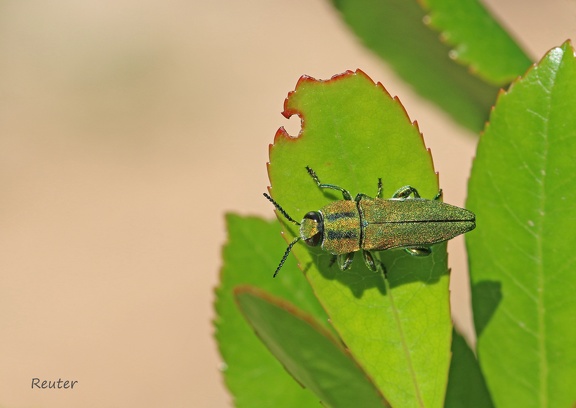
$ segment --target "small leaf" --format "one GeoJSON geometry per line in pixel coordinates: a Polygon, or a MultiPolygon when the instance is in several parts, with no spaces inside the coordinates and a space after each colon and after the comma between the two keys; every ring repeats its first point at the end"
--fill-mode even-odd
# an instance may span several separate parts
{"type": "Polygon", "coordinates": [[[478,0],[422,0],[423,6],[430,11],[429,20],[430,25],[442,33],[442,39],[448,44],[456,47],[450,53],[451,57],[469,67],[471,71],[487,82],[500,86],[508,84],[526,71],[532,63],[530,59],[510,36],[478,0]]]}
{"type": "Polygon", "coordinates": [[[576,286],[576,252],[574,248],[574,232],[576,228],[576,110],[576,62],[572,46],[567,42],[561,47],[552,49],[538,64],[500,96],[479,145],[470,180],[468,206],[477,214],[477,229],[467,237],[470,259],[473,306],[478,337],[478,357],[495,405],[501,407],[569,407],[576,401],[576,346],[576,304],[574,297],[576,286]]]}
{"type": "Polygon", "coordinates": [[[452,340],[452,358],[450,368],[448,387],[446,395],[445,408],[492,408],[493,404],[477,360],[473,352],[462,335],[456,330],[454,330],[452,340]]]}
{"type": "Polygon", "coordinates": [[[317,324],[311,316],[305,314],[290,304],[274,298],[252,287],[243,286],[235,290],[236,300],[241,310],[262,341],[298,382],[315,393],[326,407],[340,407],[345,408],[353,406],[366,407],[385,407],[389,406],[365,374],[340,344],[338,339],[317,324]]]}
{"type": "Polygon", "coordinates": [[[450,115],[460,124],[475,132],[481,131],[498,91],[497,87],[488,84],[469,73],[465,67],[450,59],[449,54],[450,49],[438,39],[438,33],[424,26],[425,13],[416,0],[332,0],[336,8],[340,10],[344,19],[365,45],[389,64],[403,80],[412,85],[419,94],[436,104],[450,115]]]}
{"type": "Polygon", "coordinates": [[[216,332],[215,336],[224,362],[224,376],[226,384],[234,397],[236,407],[257,408],[270,408],[270,401],[274,401],[274,406],[279,408],[308,407],[318,407],[318,399],[314,394],[298,385],[254,334],[252,330],[238,310],[233,300],[233,291],[236,286],[244,284],[257,285],[278,296],[296,303],[303,309],[309,312],[329,331],[327,318],[293,259],[287,259],[283,276],[272,280],[272,275],[285,248],[285,244],[278,232],[278,225],[276,221],[266,221],[252,217],[242,217],[235,215],[227,215],[228,242],[223,251],[224,264],[221,274],[220,286],[216,290],[216,299],[215,306],[217,317],[215,322],[216,332]]]}
{"type": "MultiPolygon", "coordinates": [[[[448,276],[445,243],[435,246],[430,257],[412,257],[401,250],[379,253],[388,271],[387,280],[382,274],[368,271],[359,255],[350,270],[342,271],[336,266],[330,267],[331,256],[319,250],[309,251],[304,243],[298,243],[293,250],[301,267],[336,329],[356,360],[374,380],[392,406],[407,407],[438,407],[443,403],[450,358],[451,321],[449,310],[448,276]]],[[[416,125],[411,123],[399,101],[388,94],[381,84],[376,85],[363,72],[348,72],[324,82],[304,76],[286,101],[284,115],[298,114],[302,120],[302,132],[298,138],[291,138],[280,128],[270,152],[269,173],[274,197],[293,218],[301,219],[308,211],[317,210],[332,201],[342,199],[341,195],[322,192],[304,169],[307,164],[313,168],[322,182],[339,185],[353,193],[376,194],[378,177],[383,177],[384,197],[391,197],[396,190],[408,184],[417,188],[422,197],[433,198],[439,190],[431,159],[416,125]]],[[[281,218],[289,237],[297,235],[297,228],[281,218]]]]}

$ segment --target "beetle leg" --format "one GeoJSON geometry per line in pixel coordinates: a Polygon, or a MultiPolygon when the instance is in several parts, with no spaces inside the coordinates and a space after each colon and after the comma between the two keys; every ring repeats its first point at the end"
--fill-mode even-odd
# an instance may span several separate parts
{"type": "Polygon", "coordinates": [[[414,248],[407,248],[405,249],[410,255],[415,256],[427,256],[431,254],[431,249],[427,247],[416,247],[414,248]]]}
{"type": "Polygon", "coordinates": [[[376,196],[378,198],[382,198],[382,191],[383,187],[382,180],[380,177],[378,180],[378,188],[376,196]]]}
{"type": "Polygon", "coordinates": [[[331,268],[337,260],[337,255],[332,255],[329,265],[329,268],[331,268]]]}
{"type": "MultiPolygon", "coordinates": [[[[380,177],[378,180],[378,188],[376,196],[376,198],[382,198],[382,188],[383,190],[382,180],[380,177]]],[[[372,199],[372,197],[362,193],[356,194],[355,201],[358,202],[362,199],[372,199]]]]}
{"type": "Polygon", "coordinates": [[[346,190],[338,186],[333,185],[329,184],[322,184],[314,171],[314,170],[307,166],[306,167],[306,168],[309,174],[316,183],[317,184],[319,188],[324,188],[333,189],[341,192],[343,196],[344,200],[352,200],[352,197],[350,193],[346,190]]]}
{"type": "Polygon", "coordinates": [[[376,272],[377,270],[377,266],[373,258],[372,254],[368,251],[363,251],[363,257],[366,265],[371,271],[376,272]]]}
{"type": "Polygon", "coordinates": [[[360,200],[364,199],[373,200],[373,198],[367,195],[362,193],[358,193],[355,198],[354,201],[358,203],[360,200]]]}
{"type": "Polygon", "coordinates": [[[352,253],[342,254],[338,255],[338,263],[341,270],[343,271],[349,268],[352,264],[355,253],[351,252],[352,253]]]}
{"type": "Polygon", "coordinates": [[[385,278],[387,278],[387,270],[385,266],[382,262],[378,261],[375,261],[370,251],[363,251],[363,255],[366,265],[371,271],[376,272],[378,271],[378,266],[380,266],[382,272],[385,278]]]}
{"type": "Polygon", "coordinates": [[[440,188],[437,194],[437,195],[432,199],[436,201],[437,200],[442,200],[443,196],[443,190],[441,189],[440,188]]]}
{"type": "Polygon", "coordinates": [[[416,198],[420,198],[420,196],[418,192],[414,187],[408,185],[403,187],[402,187],[395,192],[393,196],[393,198],[408,198],[411,194],[416,198]]]}

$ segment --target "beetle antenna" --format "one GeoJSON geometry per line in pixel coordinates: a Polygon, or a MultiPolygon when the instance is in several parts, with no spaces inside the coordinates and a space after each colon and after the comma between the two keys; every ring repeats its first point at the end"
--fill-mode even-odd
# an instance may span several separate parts
{"type": "MultiPolygon", "coordinates": [[[[271,198],[268,194],[264,193],[263,194],[276,208],[286,219],[297,225],[300,225],[300,223],[291,218],[283,208],[271,198]]],[[[284,258],[283,260],[282,264],[284,262],[284,258]]]]}
{"type": "Polygon", "coordinates": [[[301,238],[297,237],[289,244],[280,262],[273,275],[274,279],[275,278],[285,262],[292,248],[301,238]]]}

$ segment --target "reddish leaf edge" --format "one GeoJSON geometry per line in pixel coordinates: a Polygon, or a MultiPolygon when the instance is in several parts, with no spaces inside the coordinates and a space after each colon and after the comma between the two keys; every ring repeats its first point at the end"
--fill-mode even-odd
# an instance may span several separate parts
{"type": "Polygon", "coordinates": [[[290,100],[303,84],[308,83],[324,83],[326,84],[336,82],[352,76],[362,76],[382,91],[391,99],[396,101],[402,109],[408,120],[418,131],[423,139],[422,133],[419,128],[417,121],[412,121],[406,109],[398,97],[390,94],[381,82],[376,82],[362,70],[358,68],[354,71],[350,70],[346,70],[345,72],[333,75],[330,79],[325,80],[321,79],[317,79],[305,74],[300,77],[297,82],[294,90],[289,92],[285,99],[282,114],[286,119],[290,119],[294,114],[300,117],[302,126],[297,136],[290,136],[282,125],[275,134],[274,141],[270,146],[271,147],[275,144],[280,137],[287,139],[285,140],[293,141],[301,137],[306,125],[306,120],[304,112],[289,107],[290,100]]]}
{"type": "MultiPolygon", "coordinates": [[[[367,381],[371,384],[381,398],[385,405],[389,406],[388,402],[374,382],[372,378],[367,374],[361,366],[354,358],[350,352],[345,346],[343,342],[332,333],[326,329],[311,315],[305,312],[287,300],[275,296],[266,291],[251,285],[238,285],[233,290],[234,300],[238,309],[247,321],[248,320],[238,301],[238,295],[247,294],[251,295],[271,304],[285,311],[313,328],[317,332],[329,341],[347,357],[358,369],[365,377],[367,381]]],[[[287,368],[285,368],[292,378],[304,388],[307,388],[297,380],[287,368]]],[[[255,335],[265,344],[262,340],[257,330],[253,328],[255,335]]]]}

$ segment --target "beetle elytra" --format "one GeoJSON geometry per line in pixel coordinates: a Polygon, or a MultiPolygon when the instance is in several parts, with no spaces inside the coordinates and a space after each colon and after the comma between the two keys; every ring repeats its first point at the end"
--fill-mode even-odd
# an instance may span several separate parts
{"type": "Polygon", "coordinates": [[[315,172],[308,165],[306,169],[319,188],[336,190],[342,193],[343,200],[333,201],[317,211],[308,212],[300,222],[295,221],[285,210],[268,195],[264,195],[288,221],[300,226],[299,235],[288,246],[273,276],[276,277],[286,260],[293,246],[301,239],[310,246],[318,246],[335,257],[341,270],[349,269],[356,252],[361,251],[367,267],[374,272],[378,270],[371,252],[392,249],[403,249],[414,256],[428,256],[431,252],[430,246],[450,239],[475,228],[475,215],[471,211],[441,202],[442,190],[431,200],[422,198],[414,187],[408,185],[398,189],[390,199],[382,199],[382,179],[378,178],[378,189],[375,199],[359,192],[354,199],[348,191],[335,185],[321,183],[315,172]]]}

